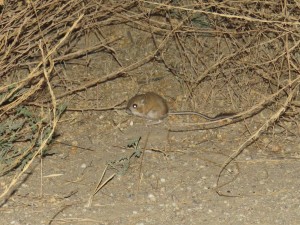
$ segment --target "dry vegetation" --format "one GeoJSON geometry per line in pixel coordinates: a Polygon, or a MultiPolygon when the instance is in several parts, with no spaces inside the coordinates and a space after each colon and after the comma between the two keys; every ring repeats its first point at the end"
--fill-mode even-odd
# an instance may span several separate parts
{"type": "MultiPolygon", "coordinates": [[[[209,84],[212,88],[206,99],[214,98],[217,92],[229,96],[233,110],[240,112],[229,120],[224,120],[223,126],[248,119],[268,109],[269,115],[261,121],[261,125],[254,130],[248,130],[248,137],[242,145],[236,147],[236,151],[228,160],[223,168],[228,164],[249,145],[259,138],[261,134],[282,121],[289,121],[299,127],[299,111],[300,57],[299,50],[300,36],[299,29],[300,5],[298,1],[254,1],[250,0],[238,1],[182,1],[162,1],[102,1],[58,1],[39,0],[23,2],[7,1],[1,9],[0,22],[0,146],[0,176],[11,172],[16,173],[11,184],[1,191],[1,197],[5,196],[17,182],[20,177],[29,167],[37,155],[41,154],[51,140],[61,115],[65,110],[64,99],[98,85],[126,77],[136,78],[130,72],[150,62],[156,61],[165,67],[179,84],[190,99],[201,94],[200,86],[209,84]],[[116,69],[95,79],[82,79],[75,83],[70,82],[64,75],[64,64],[100,52],[104,52],[111,55],[118,65],[116,69]],[[153,48],[147,54],[132,61],[121,60],[116,57],[120,49],[112,47],[127,39],[131,39],[134,32],[149,32],[153,48]],[[135,31],[122,36],[110,35],[103,36],[102,30],[117,25],[129,26],[135,31]],[[98,43],[84,49],[77,47],[79,41],[90,36],[97,37],[98,43]]],[[[172,127],[172,131],[211,128],[221,125],[216,123],[204,123],[182,128],[172,127]]],[[[86,66],[90,65],[87,59],[86,66]]]]}

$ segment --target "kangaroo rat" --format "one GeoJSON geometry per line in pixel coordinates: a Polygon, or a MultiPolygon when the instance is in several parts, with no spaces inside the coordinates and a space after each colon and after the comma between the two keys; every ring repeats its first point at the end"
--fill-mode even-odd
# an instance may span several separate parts
{"type": "Polygon", "coordinates": [[[214,121],[226,118],[230,116],[232,116],[232,114],[224,115],[217,116],[212,118],[201,113],[191,111],[187,111],[169,112],[168,104],[167,103],[165,99],[159,95],[153,92],[148,92],[144,94],[140,94],[133,97],[129,100],[126,109],[127,113],[137,116],[146,118],[152,120],[161,120],[165,118],[169,115],[196,115],[204,118],[211,121],[214,121]]]}

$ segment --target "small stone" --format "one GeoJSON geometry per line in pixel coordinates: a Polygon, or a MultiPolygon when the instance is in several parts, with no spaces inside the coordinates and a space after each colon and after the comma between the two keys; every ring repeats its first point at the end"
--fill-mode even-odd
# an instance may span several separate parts
{"type": "Polygon", "coordinates": [[[153,194],[149,194],[148,197],[150,200],[154,202],[155,200],[156,202],[156,198],[153,194]]]}

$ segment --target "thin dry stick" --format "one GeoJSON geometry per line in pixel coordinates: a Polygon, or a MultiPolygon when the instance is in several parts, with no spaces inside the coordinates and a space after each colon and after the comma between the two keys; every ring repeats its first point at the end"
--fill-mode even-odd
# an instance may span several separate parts
{"type": "MultiPolygon", "coordinates": [[[[119,106],[126,102],[125,98],[124,100],[122,100],[118,103],[117,103],[112,106],[105,107],[101,108],[96,108],[92,107],[88,108],[71,108],[69,107],[65,110],[70,111],[81,111],[79,112],[88,111],[104,111],[117,110],[121,110],[127,108],[124,106],[119,106]]],[[[39,107],[47,108],[50,106],[46,104],[41,104],[34,102],[33,103],[29,103],[26,105],[31,105],[39,107]]]]}
{"type": "Polygon", "coordinates": [[[92,194],[89,198],[87,205],[87,207],[90,207],[94,196],[98,191],[102,189],[102,186],[103,188],[105,184],[106,185],[109,181],[113,179],[116,174],[116,173],[113,174],[101,184],[101,183],[106,172],[108,167],[108,166],[107,164],[103,172],[101,177],[100,178],[98,183],[94,190],[94,192],[92,194]]]}
{"type": "Polygon", "coordinates": [[[224,194],[218,189],[224,185],[220,185],[219,183],[223,172],[226,168],[237,156],[241,154],[244,149],[259,138],[262,133],[268,129],[270,125],[271,125],[277,120],[278,120],[281,115],[285,112],[287,108],[290,104],[299,85],[296,85],[289,95],[284,104],[279,110],[271,116],[269,120],[268,120],[252,135],[231,155],[230,155],[228,159],[224,164],[218,175],[216,191],[219,195],[224,196],[229,196],[224,194]]]}
{"type": "Polygon", "coordinates": [[[66,205],[62,207],[59,211],[55,213],[49,221],[48,225],[51,225],[53,221],[57,221],[56,220],[55,218],[66,209],[70,207],[72,205],[66,205]]]}
{"type": "Polygon", "coordinates": [[[146,147],[148,143],[149,136],[151,132],[151,129],[147,134],[145,141],[145,143],[143,148],[142,157],[141,155],[141,160],[139,168],[139,183],[137,187],[137,191],[141,190],[140,189],[141,184],[143,177],[142,171],[143,165],[145,154],[146,147]]]}
{"type": "Polygon", "coordinates": [[[72,218],[56,219],[52,219],[51,222],[54,221],[59,223],[57,224],[75,224],[73,223],[82,224],[107,224],[102,221],[93,219],[85,218],[78,218],[74,217],[72,218]]]}
{"type": "Polygon", "coordinates": [[[235,19],[240,19],[251,22],[255,22],[272,24],[291,25],[296,25],[294,26],[300,25],[300,22],[292,22],[284,21],[272,20],[258,19],[251,17],[234,15],[224,14],[208,11],[191,9],[189,8],[171,5],[164,4],[162,3],[152,2],[144,0],[140,0],[140,2],[143,2],[154,5],[159,5],[160,7],[164,7],[169,10],[172,9],[177,9],[194,13],[200,13],[217,16],[226,18],[235,19]]]}

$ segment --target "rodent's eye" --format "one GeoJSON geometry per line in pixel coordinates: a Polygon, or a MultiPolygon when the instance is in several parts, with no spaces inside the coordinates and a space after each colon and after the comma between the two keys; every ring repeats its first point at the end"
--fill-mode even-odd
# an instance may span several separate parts
{"type": "Polygon", "coordinates": [[[132,106],[133,108],[137,108],[137,104],[133,104],[132,106]]]}

